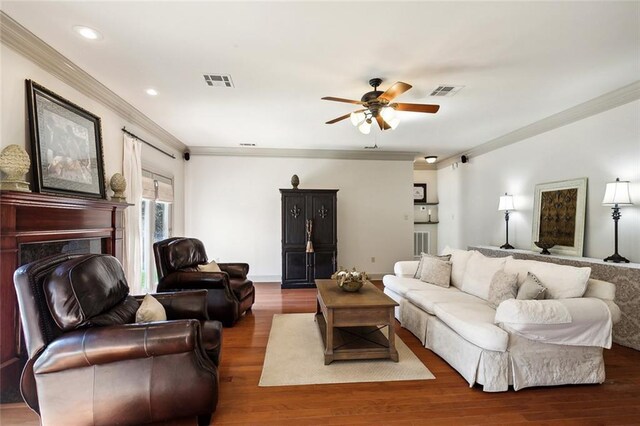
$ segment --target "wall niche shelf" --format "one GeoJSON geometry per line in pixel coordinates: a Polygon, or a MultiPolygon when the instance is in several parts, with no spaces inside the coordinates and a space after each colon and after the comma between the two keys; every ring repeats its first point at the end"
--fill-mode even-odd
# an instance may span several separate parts
{"type": "Polygon", "coordinates": [[[440,222],[438,221],[414,221],[414,224],[426,225],[437,224],[440,222]]]}

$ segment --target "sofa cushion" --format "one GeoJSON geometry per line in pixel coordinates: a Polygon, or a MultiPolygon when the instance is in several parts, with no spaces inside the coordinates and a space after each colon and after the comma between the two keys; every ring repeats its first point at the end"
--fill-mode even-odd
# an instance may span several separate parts
{"type": "Polygon", "coordinates": [[[518,293],[517,274],[508,274],[500,270],[495,273],[490,284],[488,299],[489,306],[495,309],[502,302],[509,299],[515,299],[518,293]]]}
{"type": "Polygon", "coordinates": [[[421,256],[419,261],[418,266],[413,277],[421,280],[421,275],[425,265],[429,265],[434,259],[444,261],[450,261],[451,255],[433,256],[425,253],[421,253],[421,256]]]}
{"type": "Polygon", "coordinates": [[[488,301],[489,290],[492,279],[496,272],[503,269],[507,258],[489,258],[476,251],[471,254],[468,260],[466,266],[461,290],[467,293],[474,295],[488,301]]]}
{"type": "Polygon", "coordinates": [[[207,263],[208,261],[203,243],[199,240],[192,238],[180,238],[180,239],[170,242],[165,249],[166,256],[165,257],[166,265],[170,272],[196,266],[207,263]]]}
{"type": "Polygon", "coordinates": [[[587,287],[583,297],[592,297],[601,299],[607,301],[611,301],[615,300],[616,286],[612,283],[608,282],[594,279],[590,278],[587,283],[587,287]]]}
{"type": "Polygon", "coordinates": [[[434,310],[437,317],[444,323],[466,340],[481,348],[488,350],[502,352],[506,351],[508,344],[509,337],[508,333],[494,324],[495,310],[490,307],[485,303],[457,303],[439,303],[434,306],[434,310]]]}
{"type": "Polygon", "coordinates": [[[404,297],[408,291],[414,290],[418,290],[427,288],[432,287],[436,287],[431,285],[414,278],[400,277],[393,275],[385,275],[383,278],[383,282],[384,286],[388,288],[394,292],[404,297]]]}
{"type": "Polygon", "coordinates": [[[440,260],[439,258],[431,257],[423,257],[423,264],[421,274],[419,278],[421,281],[441,287],[446,288],[450,286],[451,268],[452,264],[448,261],[440,260]]]}
{"type": "Polygon", "coordinates": [[[463,279],[467,263],[469,259],[474,251],[469,251],[457,249],[452,249],[447,246],[442,253],[444,255],[451,255],[452,268],[451,279],[451,285],[458,288],[462,288],[463,279]]]}
{"type": "Polygon", "coordinates": [[[518,260],[511,258],[506,261],[504,270],[508,273],[518,273],[519,285],[525,280],[528,272],[535,274],[547,289],[546,298],[553,299],[573,298],[580,297],[584,295],[591,270],[589,267],[577,267],[530,260],[518,260]]]}
{"type": "Polygon", "coordinates": [[[427,285],[424,289],[408,291],[404,296],[408,301],[431,315],[435,315],[434,306],[439,303],[468,303],[485,304],[486,302],[475,296],[462,292],[454,287],[444,288],[432,285],[427,285]]]}
{"type": "Polygon", "coordinates": [[[166,321],[167,317],[166,312],[162,304],[155,298],[151,294],[146,294],[141,303],[136,313],[136,322],[140,323],[147,322],[162,321],[166,321]]]}

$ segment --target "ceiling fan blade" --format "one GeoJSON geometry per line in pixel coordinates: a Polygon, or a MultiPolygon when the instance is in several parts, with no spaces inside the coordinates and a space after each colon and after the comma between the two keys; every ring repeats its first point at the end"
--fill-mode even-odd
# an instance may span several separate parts
{"type": "MultiPolygon", "coordinates": [[[[343,120],[350,117],[351,113],[349,113],[334,119],[327,122],[325,123],[328,124],[333,124],[335,123],[343,120]]],[[[365,109],[361,109],[353,112],[354,113],[362,112],[366,110],[365,109]]]]}
{"type": "Polygon", "coordinates": [[[379,115],[377,115],[376,118],[376,120],[381,130],[386,130],[391,128],[391,126],[386,123],[383,118],[379,115]]]}
{"type": "Polygon", "coordinates": [[[364,103],[360,101],[334,97],[323,97],[322,100],[326,100],[354,104],[362,105],[364,103]]]}
{"type": "Polygon", "coordinates": [[[401,103],[396,103],[391,106],[398,111],[406,111],[426,113],[435,113],[440,109],[440,105],[423,104],[401,103]]]}
{"type": "Polygon", "coordinates": [[[326,122],[326,124],[333,124],[335,123],[343,120],[349,118],[351,113],[349,113],[344,115],[326,122]]]}
{"type": "Polygon", "coordinates": [[[402,82],[397,82],[390,87],[381,95],[378,97],[390,101],[412,88],[412,86],[406,83],[402,82]]]}

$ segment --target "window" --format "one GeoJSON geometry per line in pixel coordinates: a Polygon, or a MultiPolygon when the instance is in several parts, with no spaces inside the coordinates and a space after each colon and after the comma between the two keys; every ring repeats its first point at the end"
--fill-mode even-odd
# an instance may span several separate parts
{"type": "Polygon", "coordinates": [[[153,253],[153,244],[170,237],[172,233],[172,218],[173,184],[172,179],[143,170],[143,198],[141,206],[141,235],[142,265],[141,284],[144,291],[153,292],[157,284],[157,273],[153,253]]]}

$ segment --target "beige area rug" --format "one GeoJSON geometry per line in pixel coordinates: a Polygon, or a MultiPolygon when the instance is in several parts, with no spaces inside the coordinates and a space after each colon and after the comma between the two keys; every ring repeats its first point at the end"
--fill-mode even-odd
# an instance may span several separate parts
{"type": "Polygon", "coordinates": [[[436,379],[433,375],[401,340],[397,335],[395,340],[400,362],[388,360],[337,361],[324,365],[324,348],[320,331],[312,313],[303,314],[278,314],[274,315],[266,351],[262,374],[259,383],[260,387],[312,384],[347,383],[436,379]]]}

